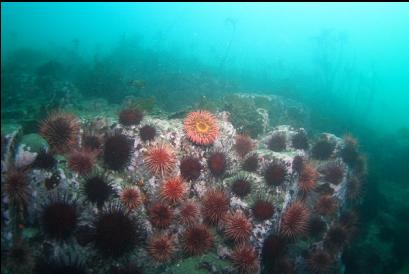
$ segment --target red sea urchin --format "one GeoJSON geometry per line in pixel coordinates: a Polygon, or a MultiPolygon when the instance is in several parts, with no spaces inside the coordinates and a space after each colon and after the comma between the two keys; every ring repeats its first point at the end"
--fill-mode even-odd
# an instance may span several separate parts
{"type": "Polygon", "coordinates": [[[120,134],[116,134],[107,138],[104,145],[104,149],[103,156],[104,162],[108,168],[117,171],[121,170],[127,166],[130,160],[132,153],[133,145],[133,141],[129,139],[124,135],[120,134]]]}
{"type": "Polygon", "coordinates": [[[96,155],[94,152],[87,150],[75,150],[69,154],[68,161],[68,165],[69,169],[83,176],[89,174],[92,170],[95,164],[96,160],[96,155]]]}
{"type": "Polygon", "coordinates": [[[213,114],[207,111],[199,110],[200,111],[190,112],[184,120],[184,127],[187,138],[191,141],[196,144],[203,145],[211,145],[219,135],[219,129],[216,118],[213,114]]]}
{"type": "Polygon", "coordinates": [[[234,213],[227,213],[224,219],[225,235],[230,239],[236,242],[243,242],[249,239],[251,235],[252,229],[252,225],[249,219],[245,216],[243,212],[239,211],[235,211],[234,213]]]}
{"type": "Polygon", "coordinates": [[[254,144],[253,141],[248,135],[238,134],[237,136],[236,134],[235,140],[234,149],[236,152],[240,157],[244,157],[246,155],[254,148],[254,144]]]}
{"type": "Polygon", "coordinates": [[[169,145],[162,143],[149,147],[146,153],[144,158],[145,164],[149,170],[153,175],[160,176],[165,176],[171,173],[175,165],[176,160],[173,149],[169,145]]]}
{"type": "Polygon", "coordinates": [[[308,269],[313,273],[328,273],[330,272],[333,265],[333,261],[330,255],[329,256],[329,252],[321,249],[316,249],[318,250],[311,251],[308,256],[307,261],[308,265],[308,269]]]}
{"type": "Polygon", "coordinates": [[[243,244],[241,244],[234,249],[231,254],[231,259],[235,267],[239,272],[240,273],[258,273],[260,265],[256,250],[251,246],[243,244]]]}
{"type": "Polygon", "coordinates": [[[164,181],[160,189],[160,195],[163,200],[169,203],[173,203],[180,202],[184,197],[187,193],[187,186],[183,179],[179,177],[174,177],[164,181]]]}
{"type": "Polygon", "coordinates": [[[13,206],[25,208],[27,206],[32,194],[31,187],[26,172],[21,170],[10,170],[7,175],[4,184],[4,190],[9,200],[13,205],[13,206]]]}
{"type": "Polygon", "coordinates": [[[125,208],[129,210],[133,210],[137,208],[142,202],[142,195],[140,191],[137,187],[129,187],[124,189],[123,189],[120,195],[120,197],[121,201],[125,208]]]}
{"type": "Polygon", "coordinates": [[[161,234],[157,234],[159,235],[153,235],[149,241],[148,240],[148,244],[147,249],[149,254],[153,259],[155,261],[161,263],[165,262],[170,260],[172,256],[176,249],[175,246],[173,237],[169,235],[161,234]]]}
{"type": "Polygon", "coordinates": [[[222,190],[210,189],[204,195],[202,199],[202,213],[206,221],[212,224],[217,224],[225,215],[229,209],[230,201],[229,197],[226,192],[222,190]]]}
{"type": "Polygon", "coordinates": [[[92,239],[95,248],[103,257],[110,258],[118,258],[130,252],[138,245],[142,243],[144,236],[142,228],[132,216],[125,211],[121,206],[115,204],[106,207],[104,210],[99,213],[93,223],[92,239]]]}
{"type": "Polygon", "coordinates": [[[210,249],[213,245],[214,240],[213,236],[209,230],[206,225],[200,224],[195,225],[187,228],[182,237],[183,247],[184,251],[190,255],[200,255],[204,253],[210,249]]]}
{"type": "Polygon", "coordinates": [[[180,162],[180,172],[182,177],[186,180],[190,180],[192,181],[197,179],[200,175],[202,168],[202,166],[198,158],[193,157],[191,156],[187,156],[189,157],[184,157],[180,162]]]}
{"type": "Polygon", "coordinates": [[[225,153],[221,151],[215,151],[210,154],[207,161],[210,172],[216,177],[220,177],[224,174],[226,170],[228,165],[228,161],[227,157],[225,153]]]}
{"type": "Polygon", "coordinates": [[[174,214],[172,209],[166,205],[162,203],[158,202],[155,202],[148,210],[149,220],[153,226],[161,229],[165,229],[170,226],[171,223],[174,217],[174,214]]]}
{"type": "Polygon", "coordinates": [[[198,219],[200,214],[199,207],[195,202],[191,201],[186,201],[181,207],[178,215],[179,219],[182,224],[190,226],[194,224],[198,219]]]}
{"type": "Polygon", "coordinates": [[[332,196],[328,195],[322,195],[317,201],[315,205],[315,210],[318,214],[326,216],[329,215],[335,214],[337,209],[337,203],[335,199],[332,196]]]}
{"type": "Polygon", "coordinates": [[[77,145],[77,140],[80,129],[79,122],[77,118],[73,115],[68,113],[57,112],[52,114],[45,120],[41,123],[40,128],[40,134],[48,143],[52,151],[58,153],[64,153],[68,152],[77,145]]]}
{"type": "Polygon", "coordinates": [[[252,206],[252,212],[254,216],[254,218],[258,221],[264,221],[270,219],[273,215],[275,210],[273,204],[269,201],[265,199],[257,199],[252,206]]]}
{"type": "Polygon", "coordinates": [[[297,201],[290,205],[286,210],[282,216],[281,222],[281,226],[280,231],[282,235],[288,238],[293,239],[304,234],[308,230],[309,216],[310,215],[308,210],[301,202],[297,201]]]}
{"type": "Polygon", "coordinates": [[[318,179],[318,174],[315,167],[311,164],[306,162],[303,166],[299,175],[298,182],[298,186],[300,191],[304,194],[308,193],[316,187],[317,177],[318,179]]]}
{"type": "Polygon", "coordinates": [[[126,126],[137,125],[140,123],[143,118],[143,112],[138,109],[132,108],[128,108],[130,109],[125,109],[120,112],[119,115],[119,121],[122,125],[126,126]]]}

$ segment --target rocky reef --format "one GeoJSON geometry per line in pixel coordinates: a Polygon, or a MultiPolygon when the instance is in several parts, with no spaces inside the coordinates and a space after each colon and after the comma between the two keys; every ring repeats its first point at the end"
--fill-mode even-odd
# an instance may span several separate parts
{"type": "Polygon", "coordinates": [[[258,109],[259,119],[246,126],[256,130],[257,134],[247,135],[234,126],[231,114],[225,110],[214,113],[202,110],[193,111],[180,118],[172,119],[150,115],[133,107],[120,111],[117,117],[78,117],[73,114],[60,112],[52,114],[40,124],[39,135],[35,134],[29,138],[19,138],[19,127],[2,133],[2,273],[53,273],[99,273],[333,273],[341,268],[340,256],[356,232],[358,222],[354,207],[361,199],[361,186],[365,179],[365,160],[358,150],[356,140],[349,136],[342,138],[326,133],[311,139],[305,129],[284,125],[272,127],[263,120],[263,111],[258,109]]]}

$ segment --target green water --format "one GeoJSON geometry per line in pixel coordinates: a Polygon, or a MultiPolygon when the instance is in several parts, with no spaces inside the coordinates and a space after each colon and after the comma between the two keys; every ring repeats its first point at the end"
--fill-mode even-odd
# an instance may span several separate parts
{"type": "MultiPolygon", "coordinates": [[[[409,102],[409,3],[137,3],[1,3],[1,114],[2,134],[20,125],[24,135],[38,133],[38,125],[50,112],[61,109],[73,112],[84,119],[97,116],[116,117],[118,110],[131,101],[146,112],[159,117],[183,118],[187,112],[199,108],[207,109],[213,112],[226,110],[235,113],[261,106],[267,109],[271,128],[283,123],[306,128],[312,138],[321,132],[331,132],[341,137],[352,133],[359,141],[359,147],[368,159],[368,175],[362,203],[358,206],[361,217],[359,237],[344,251],[342,258],[345,273],[406,273],[408,268],[409,222],[409,205],[407,201],[409,178],[409,116],[407,112],[409,102]],[[239,101],[237,94],[279,96],[283,107],[272,106],[261,99],[239,101]]],[[[254,118],[255,124],[244,124],[245,132],[256,139],[261,122],[254,118]]],[[[240,121],[252,122],[243,111],[240,121]]]]}

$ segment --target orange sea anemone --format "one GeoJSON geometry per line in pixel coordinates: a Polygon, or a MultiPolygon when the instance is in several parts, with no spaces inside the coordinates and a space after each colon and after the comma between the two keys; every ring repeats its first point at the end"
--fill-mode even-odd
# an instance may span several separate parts
{"type": "Polygon", "coordinates": [[[171,173],[175,165],[176,161],[175,155],[173,150],[170,146],[163,143],[150,147],[146,153],[144,160],[146,165],[150,172],[154,175],[162,176],[162,177],[171,173]]]}
{"type": "Polygon", "coordinates": [[[199,110],[200,111],[190,112],[184,120],[184,126],[186,135],[189,140],[196,144],[203,145],[211,145],[219,135],[219,128],[217,123],[216,118],[213,114],[207,111],[199,110]]]}

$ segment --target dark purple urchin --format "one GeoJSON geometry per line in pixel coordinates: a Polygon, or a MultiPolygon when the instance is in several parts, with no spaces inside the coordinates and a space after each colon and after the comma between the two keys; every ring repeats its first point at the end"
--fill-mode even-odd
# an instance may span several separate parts
{"type": "Polygon", "coordinates": [[[138,245],[142,244],[144,236],[141,226],[120,206],[115,204],[108,206],[101,211],[93,222],[93,240],[94,248],[104,257],[117,258],[127,254],[133,250],[138,245]]]}
{"type": "Polygon", "coordinates": [[[191,156],[187,156],[182,159],[180,163],[180,168],[181,176],[186,180],[196,180],[200,175],[202,168],[202,166],[198,158],[193,157],[191,156]]]}
{"type": "Polygon", "coordinates": [[[294,157],[292,163],[292,168],[294,172],[300,173],[302,171],[305,161],[304,157],[299,155],[298,155],[294,157]]]}
{"type": "Polygon", "coordinates": [[[95,204],[99,207],[103,206],[104,203],[108,201],[108,200],[114,193],[114,191],[112,187],[103,176],[95,175],[94,176],[88,177],[85,181],[82,188],[82,192],[88,201],[95,204]]]}
{"type": "Polygon", "coordinates": [[[340,250],[348,244],[349,238],[348,232],[343,226],[339,225],[333,225],[328,231],[324,240],[324,246],[329,249],[332,250],[340,250]]]}
{"type": "Polygon", "coordinates": [[[84,263],[77,257],[72,258],[72,256],[68,256],[69,259],[61,257],[62,258],[52,259],[53,260],[40,259],[35,268],[34,273],[39,274],[46,274],[44,273],[51,274],[87,274],[89,273],[84,263]]]}
{"type": "Polygon", "coordinates": [[[312,157],[319,160],[326,160],[331,157],[336,145],[335,143],[331,141],[326,138],[322,138],[316,142],[312,148],[311,153],[312,153],[312,157]]]}
{"type": "Polygon", "coordinates": [[[233,178],[231,185],[231,191],[236,195],[241,198],[243,198],[247,196],[251,191],[251,186],[252,184],[250,178],[247,176],[242,175],[238,175],[233,178]]]}
{"type": "Polygon", "coordinates": [[[300,130],[295,134],[293,135],[291,140],[292,144],[292,145],[295,149],[299,149],[306,150],[309,148],[309,144],[308,137],[305,131],[304,130],[300,130]]]}
{"type": "Polygon", "coordinates": [[[73,234],[76,229],[79,222],[79,211],[75,200],[70,199],[67,195],[57,195],[55,196],[51,196],[48,202],[43,207],[40,217],[41,226],[43,231],[45,235],[51,239],[55,240],[62,241],[69,239],[73,234]]]}
{"type": "Polygon", "coordinates": [[[359,157],[359,154],[357,146],[357,141],[351,136],[346,136],[344,139],[344,145],[340,151],[339,153],[343,161],[348,165],[354,167],[359,157]]]}
{"type": "Polygon", "coordinates": [[[308,232],[309,236],[313,238],[318,239],[322,236],[326,229],[326,223],[318,216],[315,215],[311,217],[309,221],[308,232]]]}
{"type": "Polygon", "coordinates": [[[119,121],[122,125],[126,126],[137,125],[142,121],[144,114],[143,116],[143,112],[138,109],[134,108],[128,108],[130,109],[125,109],[120,112],[119,115],[119,121]]]}
{"type": "Polygon", "coordinates": [[[148,141],[150,141],[154,139],[156,135],[156,131],[155,127],[154,127],[150,125],[144,125],[144,126],[140,128],[139,133],[140,139],[145,142],[148,141]]]}
{"type": "Polygon", "coordinates": [[[279,132],[274,132],[268,141],[268,145],[267,143],[269,149],[276,152],[280,152],[286,149],[286,137],[285,133],[279,132]]]}
{"type": "Polygon", "coordinates": [[[142,269],[131,263],[130,263],[126,265],[116,266],[114,266],[109,270],[108,274],[141,274],[145,273],[142,269]]]}
{"type": "Polygon", "coordinates": [[[55,159],[53,154],[50,152],[45,150],[41,150],[37,155],[32,165],[33,168],[35,168],[47,170],[53,169],[56,165],[57,164],[57,160],[55,159]]]}
{"type": "Polygon", "coordinates": [[[209,170],[210,170],[211,174],[215,176],[215,177],[219,177],[223,175],[227,169],[228,165],[228,161],[227,157],[225,153],[220,151],[215,151],[210,154],[207,161],[209,170]]]}
{"type": "Polygon", "coordinates": [[[271,267],[271,263],[272,264],[276,262],[281,258],[283,258],[286,254],[287,250],[287,246],[288,244],[286,239],[279,235],[275,234],[270,234],[264,241],[262,247],[261,255],[262,263],[267,266],[271,267]]]}
{"type": "Polygon", "coordinates": [[[108,168],[118,171],[121,170],[127,166],[130,160],[132,154],[133,144],[133,140],[130,140],[127,136],[120,134],[109,136],[105,143],[104,148],[103,156],[104,162],[108,168]]]}
{"type": "Polygon", "coordinates": [[[274,160],[274,161],[268,164],[264,169],[264,178],[267,184],[271,186],[278,186],[284,183],[286,179],[287,175],[287,168],[285,164],[285,162],[278,160],[274,160]]]}
{"type": "Polygon", "coordinates": [[[254,153],[254,154],[249,155],[244,161],[242,165],[243,170],[250,172],[254,172],[257,171],[259,162],[258,157],[258,155],[254,153]]]}

